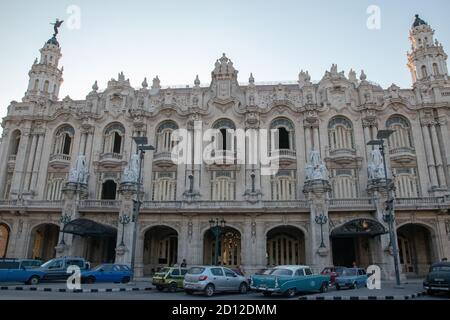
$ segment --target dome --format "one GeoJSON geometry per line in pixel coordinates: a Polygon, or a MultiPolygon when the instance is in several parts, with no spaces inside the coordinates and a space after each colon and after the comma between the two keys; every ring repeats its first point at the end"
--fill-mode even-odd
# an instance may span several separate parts
{"type": "Polygon", "coordinates": [[[56,38],[55,36],[54,36],[45,43],[55,45],[59,47],[59,43],[56,38]]]}

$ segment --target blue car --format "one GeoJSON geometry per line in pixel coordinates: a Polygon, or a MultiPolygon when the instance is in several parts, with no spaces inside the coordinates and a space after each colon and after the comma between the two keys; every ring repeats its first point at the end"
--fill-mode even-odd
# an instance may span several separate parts
{"type": "Polygon", "coordinates": [[[44,272],[40,271],[37,269],[29,268],[25,261],[17,259],[0,259],[0,282],[22,282],[26,284],[37,285],[41,280],[44,276],[44,272]]]}
{"type": "Polygon", "coordinates": [[[81,272],[81,281],[84,283],[106,282],[123,283],[128,283],[132,279],[133,275],[131,268],[126,265],[116,264],[102,264],[91,270],[81,272]]]}
{"type": "Polygon", "coordinates": [[[342,288],[346,288],[355,289],[367,286],[367,281],[368,277],[365,270],[362,268],[345,268],[342,272],[340,276],[337,277],[335,283],[336,289],[339,290],[342,288]]]}

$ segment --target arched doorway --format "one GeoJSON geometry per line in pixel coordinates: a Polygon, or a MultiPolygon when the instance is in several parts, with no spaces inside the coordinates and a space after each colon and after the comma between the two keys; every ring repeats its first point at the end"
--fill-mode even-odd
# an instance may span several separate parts
{"type": "Polygon", "coordinates": [[[426,275],[431,264],[435,261],[432,242],[432,233],[427,227],[417,224],[407,224],[397,228],[397,233],[399,253],[400,263],[402,272],[406,274],[407,277],[417,277],[426,275]]]}
{"type": "Polygon", "coordinates": [[[172,266],[178,262],[178,234],[176,230],[167,226],[155,226],[150,228],[145,232],[144,239],[144,250],[143,254],[144,268],[144,275],[150,275],[162,267],[172,266]]]}
{"type": "Polygon", "coordinates": [[[10,234],[10,230],[8,226],[6,224],[0,223],[0,258],[4,258],[6,257],[9,240],[10,234]]]}
{"type": "Polygon", "coordinates": [[[334,266],[338,266],[351,267],[355,262],[358,267],[366,267],[373,264],[375,258],[377,242],[377,237],[388,232],[382,224],[375,220],[367,218],[361,218],[349,221],[340,226],[333,229],[331,233],[331,242],[333,261],[334,266]]]}
{"type": "MultiPolygon", "coordinates": [[[[219,244],[218,257],[217,261],[222,265],[235,268],[240,267],[241,263],[241,235],[239,231],[231,227],[225,227],[221,236],[219,239],[219,244]]],[[[214,264],[216,252],[215,245],[216,240],[214,235],[211,230],[206,230],[204,237],[204,256],[203,258],[204,264],[210,265],[214,264]]]]}
{"type": "Polygon", "coordinates": [[[95,266],[104,263],[113,263],[115,260],[115,251],[117,239],[117,228],[88,219],[80,218],[70,221],[64,228],[64,232],[73,235],[73,240],[74,252],[83,257],[91,263],[91,266],[95,266]]]}
{"type": "Polygon", "coordinates": [[[56,253],[54,248],[57,246],[60,229],[58,225],[48,223],[46,224],[42,224],[37,226],[32,230],[30,240],[29,252],[28,256],[32,259],[39,259],[45,261],[49,260],[55,257],[56,253]]]}
{"type": "Polygon", "coordinates": [[[290,226],[282,226],[271,229],[267,234],[267,266],[286,265],[301,265],[306,263],[305,250],[305,236],[302,230],[296,227],[290,226]]]}

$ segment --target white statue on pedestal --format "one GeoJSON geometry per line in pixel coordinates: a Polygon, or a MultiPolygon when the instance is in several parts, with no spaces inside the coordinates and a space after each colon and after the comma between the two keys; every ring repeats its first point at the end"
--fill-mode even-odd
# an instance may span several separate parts
{"type": "Polygon", "coordinates": [[[326,167],[322,161],[321,160],[320,156],[320,152],[314,150],[310,152],[309,161],[305,168],[306,177],[306,181],[317,180],[328,180],[328,172],[326,167]]]}
{"type": "Polygon", "coordinates": [[[370,156],[370,161],[368,165],[369,180],[384,179],[385,177],[385,171],[383,162],[383,158],[379,149],[375,149],[371,151],[370,156]]]}
{"type": "Polygon", "coordinates": [[[87,184],[88,179],[89,175],[88,170],[86,163],[86,157],[83,155],[79,155],[77,159],[75,167],[70,170],[68,182],[76,183],[87,184]]]}
{"type": "Polygon", "coordinates": [[[140,164],[139,155],[137,154],[133,154],[128,165],[124,170],[123,176],[122,178],[122,182],[130,182],[134,183],[138,182],[139,168],[140,164]]]}

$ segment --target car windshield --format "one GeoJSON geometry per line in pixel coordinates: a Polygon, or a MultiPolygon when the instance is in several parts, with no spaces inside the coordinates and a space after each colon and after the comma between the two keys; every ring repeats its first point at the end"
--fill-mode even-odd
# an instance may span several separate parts
{"type": "Polygon", "coordinates": [[[52,262],[55,262],[55,260],[50,260],[41,265],[42,268],[46,268],[50,265],[54,263],[52,262]]]}
{"type": "Polygon", "coordinates": [[[104,269],[105,267],[105,265],[99,265],[93,269],[91,270],[94,271],[99,271],[100,269],[104,269]]]}
{"type": "Polygon", "coordinates": [[[450,272],[450,266],[434,266],[433,268],[432,266],[430,272],[436,272],[441,271],[446,272],[450,272]]]}
{"type": "Polygon", "coordinates": [[[262,274],[267,275],[272,274],[270,273],[274,270],[272,269],[266,269],[268,270],[264,270],[262,273],[262,274]]]}
{"type": "Polygon", "coordinates": [[[161,273],[165,274],[169,272],[170,270],[170,268],[164,268],[159,271],[157,271],[157,273],[161,273]]]}
{"type": "Polygon", "coordinates": [[[335,268],[335,273],[339,275],[343,275],[342,274],[345,269],[341,267],[342,268],[335,268]]]}
{"type": "Polygon", "coordinates": [[[342,276],[353,276],[357,275],[357,270],[355,269],[344,269],[342,272],[342,276]]]}
{"type": "Polygon", "coordinates": [[[291,276],[293,272],[292,270],[286,269],[273,269],[271,273],[270,273],[271,275],[286,276],[291,276]]]}
{"type": "Polygon", "coordinates": [[[205,268],[198,267],[194,267],[190,269],[189,268],[188,274],[194,274],[194,275],[203,273],[205,269],[205,268]]]}

